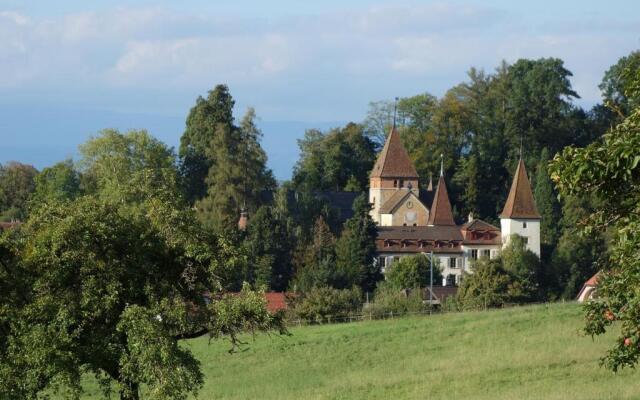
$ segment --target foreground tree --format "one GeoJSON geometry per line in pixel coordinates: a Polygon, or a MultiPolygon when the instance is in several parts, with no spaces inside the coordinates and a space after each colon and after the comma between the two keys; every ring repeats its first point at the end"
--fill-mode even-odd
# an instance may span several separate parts
{"type": "MultiPolygon", "coordinates": [[[[596,142],[582,149],[568,147],[553,159],[551,173],[561,195],[589,195],[598,200],[597,207],[584,222],[584,235],[607,230],[611,235],[608,261],[599,277],[598,286],[598,299],[586,304],[587,325],[585,331],[592,335],[602,334],[613,325],[614,321],[620,321],[615,326],[620,328],[620,334],[615,345],[603,359],[603,363],[612,370],[636,365],[640,356],[640,295],[637,289],[640,284],[640,108],[636,106],[622,122],[596,142]]],[[[632,68],[623,72],[626,99],[640,97],[640,68],[632,68]]]]}
{"type": "Polygon", "coordinates": [[[267,313],[261,296],[246,292],[237,298],[213,295],[210,305],[205,304],[203,293],[222,286],[218,279],[228,262],[224,244],[200,230],[194,216],[166,205],[166,198],[152,198],[141,205],[139,213],[121,212],[117,203],[106,202],[92,197],[85,197],[73,202],[51,204],[38,208],[24,226],[20,240],[11,243],[9,250],[14,261],[2,264],[3,272],[22,289],[16,296],[2,297],[0,325],[4,331],[0,343],[0,396],[4,399],[31,399],[46,390],[68,387],[75,395],[80,392],[80,377],[84,371],[92,372],[104,383],[116,382],[121,399],[137,399],[142,384],[151,399],[184,399],[202,385],[203,379],[198,362],[186,348],[178,345],[178,340],[208,333],[216,337],[224,335],[236,343],[235,334],[246,329],[266,330],[277,325],[277,321],[267,313]]]}

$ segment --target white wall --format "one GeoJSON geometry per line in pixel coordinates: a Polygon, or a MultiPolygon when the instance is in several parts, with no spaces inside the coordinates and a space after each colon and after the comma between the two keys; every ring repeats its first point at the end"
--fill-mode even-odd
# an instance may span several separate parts
{"type": "Polygon", "coordinates": [[[527,238],[527,248],[540,257],[541,252],[540,249],[540,219],[501,219],[501,231],[503,243],[503,248],[508,242],[510,236],[515,234],[527,238]]]}

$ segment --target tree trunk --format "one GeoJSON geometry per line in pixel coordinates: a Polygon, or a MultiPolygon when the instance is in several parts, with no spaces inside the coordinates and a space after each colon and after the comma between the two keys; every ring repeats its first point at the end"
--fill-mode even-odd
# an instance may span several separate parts
{"type": "Polygon", "coordinates": [[[120,381],[121,388],[120,393],[120,400],[139,400],[139,384],[134,382],[126,381],[120,381]]]}

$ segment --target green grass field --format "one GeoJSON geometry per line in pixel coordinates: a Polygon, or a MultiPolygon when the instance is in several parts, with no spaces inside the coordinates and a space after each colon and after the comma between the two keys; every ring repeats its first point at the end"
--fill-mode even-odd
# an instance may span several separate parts
{"type": "MultiPolygon", "coordinates": [[[[558,304],[549,306],[533,306],[484,312],[412,317],[391,320],[293,328],[291,337],[259,336],[240,353],[228,354],[229,344],[225,342],[213,342],[210,346],[206,337],[186,342],[202,363],[207,382],[198,397],[202,399],[532,399],[640,399],[640,374],[632,370],[626,370],[616,375],[600,367],[598,361],[613,341],[613,334],[593,340],[580,334],[582,319],[580,306],[575,304],[558,304]]],[[[85,398],[97,398],[97,393],[90,384],[85,398]]]]}

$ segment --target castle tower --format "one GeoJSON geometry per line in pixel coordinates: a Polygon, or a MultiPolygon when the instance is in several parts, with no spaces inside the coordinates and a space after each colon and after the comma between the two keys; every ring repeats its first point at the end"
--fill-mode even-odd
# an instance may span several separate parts
{"type": "Polygon", "coordinates": [[[443,173],[441,172],[430,212],[428,224],[430,226],[454,226],[455,222],[453,218],[452,210],[444,178],[443,173]]]}
{"type": "Polygon", "coordinates": [[[417,197],[419,194],[418,179],[418,175],[401,140],[399,133],[393,127],[390,133],[370,175],[369,201],[373,206],[371,213],[373,219],[380,225],[380,212],[381,208],[389,199],[400,191],[411,192],[417,197]]]}
{"type": "Polygon", "coordinates": [[[501,226],[501,232],[503,240],[503,248],[508,242],[510,236],[516,234],[524,238],[528,249],[540,256],[540,223],[541,217],[537,209],[528,178],[523,160],[520,158],[505,206],[500,216],[501,226]]]}

